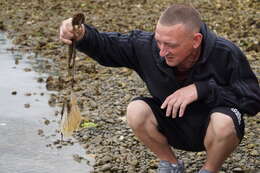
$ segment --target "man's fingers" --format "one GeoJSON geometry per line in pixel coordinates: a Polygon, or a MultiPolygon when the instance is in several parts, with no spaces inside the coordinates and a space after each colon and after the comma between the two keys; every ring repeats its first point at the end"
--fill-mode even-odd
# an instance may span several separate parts
{"type": "Polygon", "coordinates": [[[180,107],[179,112],[179,117],[183,117],[187,104],[186,102],[183,102],[180,107]]]}
{"type": "Polygon", "coordinates": [[[171,113],[175,110],[173,110],[176,105],[176,102],[177,100],[173,98],[172,98],[168,101],[167,105],[166,114],[166,116],[169,116],[173,114],[171,113]]]}
{"type": "Polygon", "coordinates": [[[173,106],[172,111],[172,118],[176,118],[177,117],[177,113],[181,104],[180,102],[176,102],[173,106]]]}
{"type": "Polygon", "coordinates": [[[70,44],[72,43],[71,40],[74,36],[72,25],[71,23],[72,19],[70,19],[72,18],[68,19],[62,22],[61,27],[60,25],[60,30],[59,35],[60,41],[64,42],[66,44],[70,44]]]}
{"type": "Polygon", "coordinates": [[[63,25],[60,27],[60,35],[61,37],[66,39],[70,39],[74,36],[73,31],[74,30],[71,30],[67,27],[63,25]]]}
{"type": "Polygon", "coordinates": [[[167,107],[168,103],[171,99],[171,95],[167,97],[161,106],[161,109],[165,109],[167,107]]]}
{"type": "Polygon", "coordinates": [[[60,36],[60,41],[66,44],[71,45],[72,43],[72,41],[67,39],[65,39],[61,37],[60,36]]]}
{"type": "Polygon", "coordinates": [[[167,117],[171,115],[172,111],[172,104],[168,104],[167,107],[166,111],[166,115],[167,117]]]}
{"type": "Polygon", "coordinates": [[[70,44],[68,45],[72,44],[71,38],[72,40],[73,36],[72,34],[72,36],[68,36],[69,34],[66,35],[62,33],[60,35],[60,41],[64,42],[66,44],[70,44]]]}
{"type": "Polygon", "coordinates": [[[161,106],[161,109],[167,108],[166,107],[168,103],[167,99],[166,99],[161,106]]]}

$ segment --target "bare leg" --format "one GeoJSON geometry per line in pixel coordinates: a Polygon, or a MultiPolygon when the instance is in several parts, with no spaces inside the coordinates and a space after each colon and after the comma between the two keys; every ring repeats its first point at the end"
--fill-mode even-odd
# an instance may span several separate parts
{"type": "Polygon", "coordinates": [[[239,140],[237,136],[236,137],[236,132],[233,121],[232,121],[231,117],[228,116],[222,113],[213,113],[211,116],[210,122],[208,127],[204,141],[207,153],[207,158],[206,162],[203,167],[203,169],[217,173],[221,167],[221,166],[227,158],[234,150],[238,145],[239,144],[239,140]]]}
{"type": "Polygon", "coordinates": [[[177,160],[175,155],[171,149],[168,143],[166,138],[158,131],[157,126],[157,122],[155,117],[152,111],[149,106],[143,101],[139,100],[131,102],[128,106],[127,111],[127,120],[129,125],[137,137],[154,153],[155,153],[160,160],[165,160],[175,164],[177,163],[177,160]]]}

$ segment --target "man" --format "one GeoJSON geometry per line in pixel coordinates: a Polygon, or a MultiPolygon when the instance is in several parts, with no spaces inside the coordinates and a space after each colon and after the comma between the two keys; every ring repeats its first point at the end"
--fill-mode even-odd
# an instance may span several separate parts
{"type": "Polygon", "coordinates": [[[129,34],[123,34],[112,32],[105,32],[99,33],[95,28],[85,25],[80,33],[72,33],[71,19],[64,20],[60,28],[60,40],[70,45],[72,37],[77,40],[77,49],[85,53],[102,65],[116,67],[127,67],[136,71],[146,84],[153,98],[142,97],[136,98],[127,106],[127,120],[135,135],[161,160],[158,167],[158,173],[184,173],[184,165],[182,161],[177,159],[171,147],[189,151],[199,151],[206,150],[207,158],[199,173],[217,173],[226,158],[231,154],[241,141],[244,134],[244,127],[243,114],[255,115],[260,110],[260,91],[257,79],[250,68],[245,56],[233,43],[210,32],[207,26],[201,20],[198,12],[192,7],[185,5],[173,5],[165,10],[160,17],[154,33],[141,31],[133,31],[129,34]]]}

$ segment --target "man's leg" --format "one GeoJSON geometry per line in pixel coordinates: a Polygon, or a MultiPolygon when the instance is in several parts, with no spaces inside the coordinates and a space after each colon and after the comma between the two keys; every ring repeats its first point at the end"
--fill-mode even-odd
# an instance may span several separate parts
{"type": "Polygon", "coordinates": [[[177,160],[175,155],[171,149],[168,143],[166,138],[158,131],[157,126],[158,125],[155,117],[151,109],[148,104],[141,100],[137,100],[130,103],[127,108],[127,121],[134,133],[153,153],[155,153],[160,160],[165,160],[175,164],[177,163],[177,160]]]}
{"type": "Polygon", "coordinates": [[[234,123],[231,117],[222,113],[218,113],[216,112],[211,115],[211,116],[209,124],[204,141],[204,143],[206,150],[207,154],[207,158],[206,162],[202,168],[212,172],[217,173],[221,166],[227,158],[234,150],[238,145],[239,143],[239,139],[237,136],[234,123]]]}

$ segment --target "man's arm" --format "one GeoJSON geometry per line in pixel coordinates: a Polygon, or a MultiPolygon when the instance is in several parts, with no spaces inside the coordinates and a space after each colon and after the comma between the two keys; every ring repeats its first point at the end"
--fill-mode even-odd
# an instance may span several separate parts
{"type": "Polygon", "coordinates": [[[78,33],[73,32],[72,21],[72,17],[63,21],[60,27],[60,39],[63,43],[68,44],[72,43],[72,39],[76,40],[76,47],[78,50],[83,52],[100,63],[101,65],[115,67],[126,67],[130,68],[135,69],[136,65],[138,65],[137,59],[135,53],[134,43],[135,39],[142,31],[133,31],[128,34],[123,34],[115,32],[99,32],[93,27],[86,25],[82,25],[81,29],[78,33]]]}
{"type": "Polygon", "coordinates": [[[123,34],[116,32],[100,32],[92,26],[85,25],[86,34],[83,36],[81,40],[77,41],[76,47],[79,51],[83,52],[100,63],[101,65],[113,67],[126,67],[134,69],[137,63],[137,59],[135,53],[134,43],[135,39],[141,31],[133,31],[128,34],[123,34]]]}

